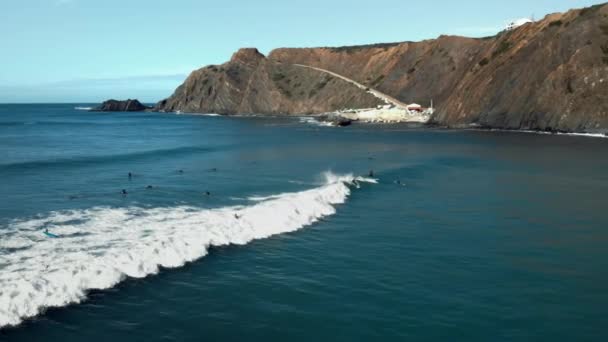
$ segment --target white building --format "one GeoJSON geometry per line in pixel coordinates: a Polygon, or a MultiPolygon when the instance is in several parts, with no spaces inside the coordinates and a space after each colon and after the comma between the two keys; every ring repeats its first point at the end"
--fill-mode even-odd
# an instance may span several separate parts
{"type": "Polygon", "coordinates": [[[418,104],[414,103],[407,105],[407,110],[411,112],[422,112],[423,110],[422,106],[418,104]]]}
{"type": "Polygon", "coordinates": [[[524,25],[535,22],[531,19],[527,18],[520,18],[522,19],[518,19],[510,23],[506,26],[506,30],[509,31],[517,28],[524,25]]]}

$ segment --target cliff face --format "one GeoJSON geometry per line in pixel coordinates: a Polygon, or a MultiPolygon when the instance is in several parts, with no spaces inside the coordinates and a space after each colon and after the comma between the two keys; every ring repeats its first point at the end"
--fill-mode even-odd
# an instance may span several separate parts
{"type": "Polygon", "coordinates": [[[157,104],[155,110],[229,114],[311,114],[328,112],[346,108],[365,108],[374,107],[381,103],[377,98],[361,89],[338,78],[319,71],[269,60],[255,49],[242,49],[235,53],[230,61],[220,66],[209,66],[192,72],[183,84],[177,88],[173,95],[157,104]]]}
{"type": "Polygon", "coordinates": [[[254,49],[242,49],[233,56],[230,62],[220,66],[210,66],[193,72],[171,97],[158,103],[156,109],[169,111],[212,112],[223,114],[308,114],[328,112],[348,108],[370,108],[382,103],[377,98],[343,79],[318,70],[302,67],[297,64],[324,69],[366,85],[406,103],[416,102],[428,106],[433,99],[437,110],[431,122],[454,127],[475,125],[484,127],[573,131],[608,131],[608,3],[562,14],[549,15],[542,20],[493,37],[481,39],[447,36],[425,41],[336,48],[305,48],[273,50],[267,58],[254,49]]]}
{"type": "Polygon", "coordinates": [[[608,4],[560,14],[549,15],[545,19],[493,37],[482,39],[443,36],[437,39],[414,43],[382,44],[366,46],[334,48],[278,49],[269,54],[270,59],[287,64],[303,64],[333,71],[386,93],[404,102],[416,102],[426,105],[433,99],[437,109],[433,122],[450,126],[467,126],[471,124],[496,128],[578,131],[608,130],[608,4]]]}

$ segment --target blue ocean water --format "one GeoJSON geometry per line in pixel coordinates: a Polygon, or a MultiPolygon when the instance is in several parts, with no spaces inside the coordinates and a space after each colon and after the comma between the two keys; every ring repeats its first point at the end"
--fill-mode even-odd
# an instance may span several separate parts
{"type": "Polygon", "coordinates": [[[341,129],[317,126],[296,118],[237,118],[149,113],[92,113],[73,109],[77,105],[0,105],[0,341],[80,341],[321,340],[325,341],[566,340],[603,341],[607,338],[608,214],[605,209],[608,186],[608,139],[511,133],[417,129],[404,126],[357,125],[341,129]],[[60,238],[45,237],[45,228],[60,238]],[[375,182],[367,176],[373,169],[375,182]]]}

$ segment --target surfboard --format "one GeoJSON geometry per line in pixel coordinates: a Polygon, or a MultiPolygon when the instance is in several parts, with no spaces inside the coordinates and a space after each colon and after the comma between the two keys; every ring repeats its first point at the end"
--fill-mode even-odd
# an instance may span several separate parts
{"type": "Polygon", "coordinates": [[[47,237],[52,238],[59,238],[59,236],[51,233],[49,232],[43,232],[47,237]]]}

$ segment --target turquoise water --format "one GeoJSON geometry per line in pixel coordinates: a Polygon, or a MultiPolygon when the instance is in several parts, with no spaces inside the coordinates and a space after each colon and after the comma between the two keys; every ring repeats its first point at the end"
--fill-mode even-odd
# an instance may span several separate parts
{"type": "Polygon", "coordinates": [[[340,129],[321,127],[295,119],[232,118],[144,113],[92,113],[75,110],[75,105],[0,105],[0,179],[3,199],[0,208],[0,341],[73,341],[328,340],[335,341],[374,340],[573,340],[602,341],[606,339],[608,296],[605,285],[608,280],[608,215],[605,208],[608,185],[608,139],[511,133],[411,129],[404,126],[356,126],[340,129]],[[61,236],[55,240],[44,237],[44,229],[61,236]],[[355,177],[372,171],[376,180],[355,177]]]}

